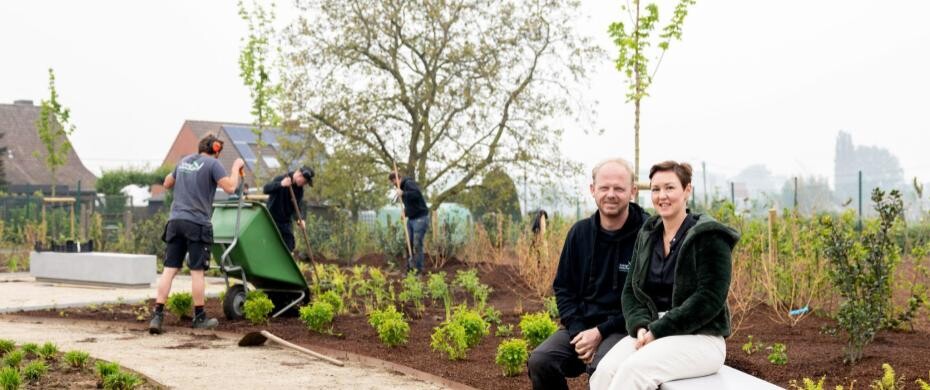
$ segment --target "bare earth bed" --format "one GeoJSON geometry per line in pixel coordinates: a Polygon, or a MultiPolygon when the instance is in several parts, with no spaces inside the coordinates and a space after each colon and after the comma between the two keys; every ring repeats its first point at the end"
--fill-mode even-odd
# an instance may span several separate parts
{"type": "MultiPolygon", "coordinates": [[[[727,364],[787,388],[790,380],[808,377],[818,379],[826,374],[828,384],[847,384],[856,380],[856,388],[865,388],[875,379],[881,376],[881,363],[888,363],[911,384],[917,376],[926,380],[930,369],[930,334],[925,326],[919,326],[916,332],[881,332],[873,343],[866,347],[865,356],[857,365],[849,366],[842,363],[844,339],[822,333],[821,328],[834,324],[832,320],[814,317],[807,318],[793,328],[773,322],[763,306],[750,314],[737,335],[728,340],[727,364]],[[765,350],[749,355],[740,350],[748,335],[767,345],[777,342],[787,345],[788,364],[782,367],[768,363],[765,350]]],[[[363,314],[349,314],[338,316],[334,322],[334,336],[311,332],[296,318],[275,319],[266,327],[254,327],[246,321],[226,321],[222,319],[218,330],[243,334],[265,328],[286,339],[309,348],[317,346],[368,356],[396,363],[481,389],[528,389],[531,385],[525,374],[509,378],[502,376],[500,369],[494,362],[497,346],[504,339],[493,336],[495,329],[461,361],[450,361],[430,349],[429,342],[434,327],[440,324],[444,315],[442,306],[428,304],[426,314],[411,321],[410,340],[406,346],[387,348],[381,342],[363,314]]],[[[530,294],[530,289],[521,282],[512,266],[479,266],[480,280],[493,288],[489,303],[501,311],[504,324],[517,324],[521,313],[529,313],[544,310],[541,301],[530,294]]],[[[95,309],[82,308],[64,310],[67,318],[138,323],[131,305],[123,305],[115,308],[95,309]]],[[[222,310],[217,300],[209,300],[206,310],[214,316],[222,316],[222,310]]],[[[25,316],[58,317],[63,315],[57,311],[25,312],[25,316]]],[[[451,275],[466,266],[458,262],[451,262],[441,269],[451,275]]],[[[570,380],[572,389],[587,388],[587,378],[570,380]]],[[[384,261],[378,257],[365,257],[364,263],[383,267],[384,261]]],[[[189,324],[169,315],[166,319],[169,326],[185,326],[189,324]]]]}

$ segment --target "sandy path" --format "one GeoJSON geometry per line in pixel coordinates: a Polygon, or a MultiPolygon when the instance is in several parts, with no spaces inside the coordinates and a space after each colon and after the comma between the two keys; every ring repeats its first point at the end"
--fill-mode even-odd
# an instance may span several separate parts
{"type": "Polygon", "coordinates": [[[440,389],[440,386],[380,368],[364,366],[353,362],[347,362],[345,367],[338,367],[277,346],[267,346],[252,348],[240,348],[235,343],[239,340],[217,336],[211,332],[194,332],[171,328],[168,333],[158,336],[149,336],[146,331],[113,324],[69,323],[65,320],[29,319],[18,317],[0,316],[0,338],[11,339],[19,343],[53,341],[63,351],[78,349],[88,352],[95,358],[115,361],[172,388],[185,389],[227,389],[231,388],[264,389],[440,389]]]}

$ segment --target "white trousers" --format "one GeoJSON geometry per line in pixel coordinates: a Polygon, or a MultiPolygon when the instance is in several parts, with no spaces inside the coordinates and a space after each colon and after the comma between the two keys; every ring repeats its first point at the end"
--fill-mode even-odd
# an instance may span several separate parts
{"type": "Polygon", "coordinates": [[[655,390],[664,382],[680,379],[704,376],[715,373],[723,366],[726,354],[726,348],[724,338],[720,336],[696,335],[678,335],[665,337],[655,340],[638,350],[635,349],[636,339],[629,336],[624,337],[606,354],[589,380],[591,390],[655,390]]]}

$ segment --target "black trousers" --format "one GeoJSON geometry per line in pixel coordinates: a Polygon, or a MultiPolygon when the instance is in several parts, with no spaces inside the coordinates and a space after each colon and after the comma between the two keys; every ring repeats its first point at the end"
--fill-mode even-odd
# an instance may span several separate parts
{"type": "Polygon", "coordinates": [[[277,227],[280,232],[284,242],[287,247],[289,252],[293,252],[295,245],[295,238],[293,234],[292,227],[292,223],[289,221],[285,223],[276,223],[277,227]]]}
{"type": "Polygon", "coordinates": [[[614,345],[627,334],[615,333],[605,336],[599,346],[592,363],[587,365],[579,359],[571,342],[571,338],[568,331],[564,329],[560,329],[534,349],[531,354],[528,361],[528,373],[534,390],[551,389],[568,390],[567,377],[576,377],[586,372],[592,374],[600,361],[614,345]]]}

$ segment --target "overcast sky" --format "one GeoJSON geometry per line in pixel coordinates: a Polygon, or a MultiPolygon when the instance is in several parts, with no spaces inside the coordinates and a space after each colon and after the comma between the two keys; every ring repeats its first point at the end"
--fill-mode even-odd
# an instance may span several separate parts
{"type": "MultiPolygon", "coordinates": [[[[833,178],[834,141],[839,130],[850,132],[856,145],[873,145],[887,148],[899,158],[907,179],[914,176],[930,181],[930,155],[927,151],[930,83],[930,25],[925,20],[930,11],[929,1],[791,1],[699,0],[685,23],[683,41],[672,44],[642,110],[642,162],[644,166],[669,158],[707,164],[709,173],[730,177],[751,164],[765,164],[775,175],[818,175],[833,178]]],[[[117,1],[0,1],[0,40],[3,54],[0,64],[0,103],[29,98],[37,103],[47,95],[47,67],[55,68],[60,101],[71,109],[77,131],[71,139],[84,163],[98,175],[101,168],[160,164],[185,119],[250,122],[248,92],[238,76],[238,54],[246,27],[237,14],[234,0],[137,2],[117,1]]],[[[597,126],[606,130],[601,136],[579,134],[569,128],[564,145],[564,154],[588,167],[601,158],[617,155],[633,159],[632,105],[624,102],[625,83],[606,58],[591,80],[590,97],[599,101],[597,126]]],[[[582,25],[605,49],[614,52],[606,32],[608,23],[620,17],[618,1],[584,0],[582,25]]],[[[658,1],[665,18],[674,2],[658,1]]]]}

